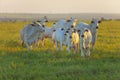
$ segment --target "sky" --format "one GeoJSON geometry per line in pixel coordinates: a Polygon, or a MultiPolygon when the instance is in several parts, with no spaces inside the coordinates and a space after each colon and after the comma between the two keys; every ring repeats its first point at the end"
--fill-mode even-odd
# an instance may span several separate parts
{"type": "Polygon", "coordinates": [[[120,13],[120,0],[0,0],[0,13],[120,13]]]}

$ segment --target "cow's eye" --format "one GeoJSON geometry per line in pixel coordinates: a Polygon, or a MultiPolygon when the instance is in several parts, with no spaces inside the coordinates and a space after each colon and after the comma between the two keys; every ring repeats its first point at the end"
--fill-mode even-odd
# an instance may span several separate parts
{"type": "Polygon", "coordinates": [[[63,28],[60,30],[65,30],[63,28]]]}
{"type": "Polygon", "coordinates": [[[91,21],[91,23],[94,23],[94,21],[91,21]]]}

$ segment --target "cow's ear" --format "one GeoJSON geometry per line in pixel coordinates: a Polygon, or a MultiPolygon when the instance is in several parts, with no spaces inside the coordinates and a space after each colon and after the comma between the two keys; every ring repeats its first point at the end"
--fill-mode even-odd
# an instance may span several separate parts
{"type": "Polygon", "coordinates": [[[80,30],[77,30],[77,32],[80,32],[80,30]]]}
{"type": "Polygon", "coordinates": [[[54,33],[56,30],[53,30],[54,33]]]}
{"type": "Polygon", "coordinates": [[[94,21],[91,21],[91,23],[94,23],[94,21]]]}
{"type": "Polygon", "coordinates": [[[66,22],[70,22],[72,20],[66,20],[66,22]]]}
{"type": "Polygon", "coordinates": [[[69,33],[69,31],[66,31],[66,33],[69,33]]]}
{"type": "Polygon", "coordinates": [[[98,22],[99,23],[101,23],[100,19],[98,22]]]}
{"type": "Polygon", "coordinates": [[[36,22],[33,22],[33,24],[36,24],[36,22]]]}
{"type": "Polygon", "coordinates": [[[38,21],[35,22],[42,22],[38,20],[38,21]]]}
{"type": "Polygon", "coordinates": [[[52,24],[57,24],[55,22],[52,24]]]}
{"type": "Polygon", "coordinates": [[[61,28],[61,30],[64,30],[64,28],[61,28]]]}
{"type": "Polygon", "coordinates": [[[68,37],[71,39],[72,39],[72,36],[68,37]]]}
{"type": "Polygon", "coordinates": [[[74,28],[73,24],[72,26],[71,24],[71,28],[74,28]]]}
{"type": "Polygon", "coordinates": [[[88,32],[88,29],[86,29],[85,32],[88,32]]]}
{"type": "Polygon", "coordinates": [[[70,30],[70,28],[66,29],[69,30],[70,30]]]}
{"type": "Polygon", "coordinates": [[[42,25],[42,27],[45,27],[45,25],[42,25]]]}
{"type": "Polygon", "coordinates": [[[36,26],[34,24],[30,24],[32,26],[36,26]]]}

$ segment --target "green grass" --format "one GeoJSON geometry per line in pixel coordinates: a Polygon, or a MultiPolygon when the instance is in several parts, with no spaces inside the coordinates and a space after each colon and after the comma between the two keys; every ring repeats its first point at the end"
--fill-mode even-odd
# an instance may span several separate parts
{"type": "MultiPolygon", "coordinates": [[[[0,80],[120,80],[120,31],[120,21],[103,21],[100,25],[98,32],[98,36],[94,51],[91,51],[91,56],[87,58],[84,58],[80,57],[80,53],[77,54],[71,53],[66,52],[68,51],[56,52],[52,45],[48,39],[46,39],[45,47],[41,47],[33,49],[32,51],[28,52],[27,51],[26,47],[21,47],[19,37],[19,32],[22,27],[29,22],[14,22],[16,23],[8,22],[0,22],[0,80]]],[[[52,22],[47,24],[49,27],[52,23],[52,22]]]]}

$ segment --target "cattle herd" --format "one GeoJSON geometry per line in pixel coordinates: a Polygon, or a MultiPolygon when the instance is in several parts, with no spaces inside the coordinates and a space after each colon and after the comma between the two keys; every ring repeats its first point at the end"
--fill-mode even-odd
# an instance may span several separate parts
{"type": "Polygon", "coordinates": [[[56,50],[59,50],[58,44],[59,46],[60,44],[60,49],[61,51],[64,44],[64,47],[65,45],[68,52],[74,51],[75,52],[79,52],[79,50],[81,51],[81,55],[82,57],[86,56],[90,56],[90,46],[91,44],[93,50],[94,48],[94,47],[96,40],[97,36],[98,24],[102,21],[100,21],[96,19],[92,19],[91,23],[89,24],[82,22],[78,22],[77,24],[77,19],[71,18],[68,20],[59,20],[56,22],[49,28],[46,26],[46,22],[48,22],[47,18],[45,17],[43,18],[38,21],[33,22],[30,24],[25,25],[20,31],[20,38],[22,43],[23,44],[21,45],[26,44],[27,50],[30,51],[30,48],[31,50],[33,43],[36,47],[37,46],[41,43],[39,42],[42,41],[42,45],[44,46],[44,40],[45,38],[49,38],[53,45],[54,44],[56,48],[56,50]]]}

